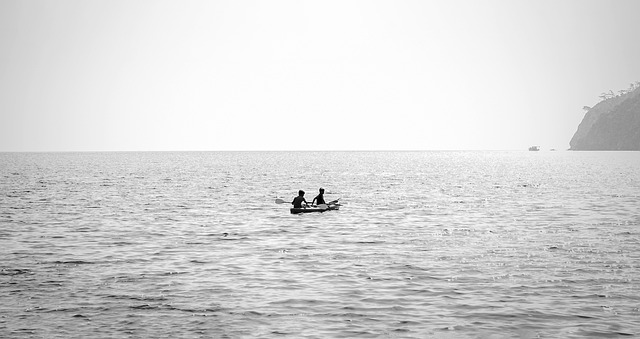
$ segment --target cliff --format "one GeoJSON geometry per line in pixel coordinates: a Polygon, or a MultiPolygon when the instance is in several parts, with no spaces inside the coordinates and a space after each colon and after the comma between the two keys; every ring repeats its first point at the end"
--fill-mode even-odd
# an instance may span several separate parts
{"type": "Polygon", "coordinates": [[[640,151],[640,88],[637,88],[624,94],[606,99],[596,105],[587,112],[570,142],[570,150],[627,150],[640,151]]]}

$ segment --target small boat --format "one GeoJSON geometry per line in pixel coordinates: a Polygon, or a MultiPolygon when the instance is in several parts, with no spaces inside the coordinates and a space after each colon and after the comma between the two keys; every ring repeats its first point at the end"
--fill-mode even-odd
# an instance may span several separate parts
{"type": "Polygon", "coordinates": [[[299,208],[290,208],[291,215],[292,214],[306,213],[319,212],[323,212],[331,210],[338,210],[340,205],[320,205],[315,207],[299,208]]]}
{"type": "Polygon", "coordinates": [[[531,146],[530,148],[529,146],[529,151],[539,151],[540,149],[540,147],[538,146],[531,146]]]}

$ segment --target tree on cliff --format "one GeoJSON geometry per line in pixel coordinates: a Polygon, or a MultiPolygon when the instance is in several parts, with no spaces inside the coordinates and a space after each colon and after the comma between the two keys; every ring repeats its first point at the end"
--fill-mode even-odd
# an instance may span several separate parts
{"type": "MultiPolygon", "coordinates": [[[[602,99],[602,101],[612,98],[624,95],[633,91],[640,87],[640,81],[636,81],[635,83],[631,83],[629,89],[625,89],[619,90],[617,96],[612,89],[607,92],[604,92],[598,97],[602,99]]],[[[588,107],[589,106],[584,106],[583,109],[585,109],[584,107],[588,107]]]]}

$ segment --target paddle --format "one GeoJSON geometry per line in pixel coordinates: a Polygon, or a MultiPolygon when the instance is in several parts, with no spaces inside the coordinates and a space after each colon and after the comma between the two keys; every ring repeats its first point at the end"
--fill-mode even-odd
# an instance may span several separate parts
{"type": "Polygon", "coordinates": [[[280,198],[276,198],[275,201],[276,204],[291,203],[280,198]]]}

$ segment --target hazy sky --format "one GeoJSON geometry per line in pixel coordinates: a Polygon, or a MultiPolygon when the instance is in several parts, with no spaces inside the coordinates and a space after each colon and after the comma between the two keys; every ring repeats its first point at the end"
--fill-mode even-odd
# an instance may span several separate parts
{"type": "Polygon", "coordinates": [[[571,0],[347,1],[174,1],[0,0],[0,151],[239,150],[427,150],[524,149],[533,144],[548,148],[566,149],[584,114],[582,106],[596,104],[602,91],[626,89],[631,82],[640,81],[640,0],[571,0]]]}

